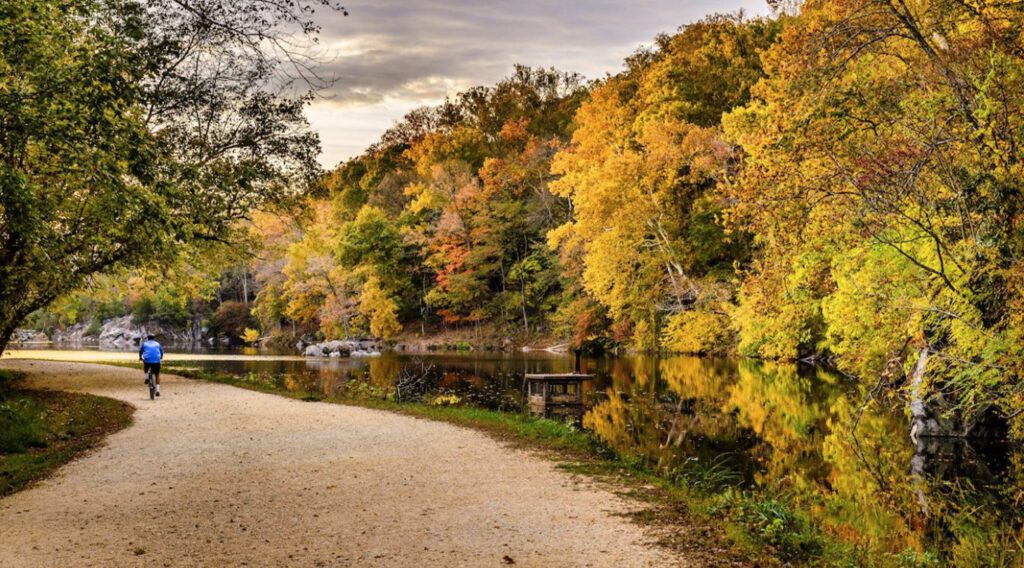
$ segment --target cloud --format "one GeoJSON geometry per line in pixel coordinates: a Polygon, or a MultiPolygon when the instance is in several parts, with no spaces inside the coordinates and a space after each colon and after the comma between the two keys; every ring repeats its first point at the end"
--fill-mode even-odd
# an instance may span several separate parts
{"type": "Polygon", "coordinates": [[[357,154],[411,108],[440,102],[446,96],[471,86],[491,84],[510,73],[515,63],[556,68],[594,78],[619,70],[623,59],[642,44],[648,44],[658,32],[669,32],[710,13],[743,10],[753,14],[767,12],[764,0],[636,0],[631,2],[543,0],[520,0],[513,2],[498,0],[345,0],[350,17],[326,13],[322,19],[321,58],[326,60],[320,72],[336,81],[310,109],[310,121],[320,130],[325,149],[322,162],[329,166],[357,154]]]}

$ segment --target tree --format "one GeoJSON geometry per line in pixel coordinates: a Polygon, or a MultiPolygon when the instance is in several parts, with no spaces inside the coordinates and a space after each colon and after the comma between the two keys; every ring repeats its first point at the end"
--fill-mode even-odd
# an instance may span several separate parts
{"type": "Polygon", "coordinates": [[[281,293],[287,302],[284,312],[292,321],[317,329],[328,338],[345,337],[351,334],[351,320],[356,315],[355,300],[345,286],[348,273],[346,269],[338,264],[333,248],[336,238],[336,230],[330,221],[329,204],[321,202],[304,221],[303,230],[296,240],[286,246],[285,263],[281,271],[285,277],[281,293]]]}
{"type": "Polygon", "coordinates": [[[226,240],[237,222],[256,206],[282,199],[314,180],[318,142],[301,115],[306,97],[288,98],[274,83],[288,60],[294,73],[312,80],[310,63],[281,40],[296,31],[313,39],[317,30],[308,17],[315,6],[334,7],[328,0],[274,4],[253,1],[192,3],[179,0],[124,1],[106,0],[13,0],[0,6],[0,227],[0,352],[16,326],[30,313],[80,285],[88,275],[163,258],[182,243],[198,240],[226,240]]]}
{"type": "Polygon", "coordinates": [[[834,354],[842,369],[880,384],[906,384],[916,433],[966,431],[993,405],[1008,414],[1019,405],[1022,362],[1020,319],[1014,313],[1024,302],[1019,285],[1023,240],[1020,232],[1022,104],[1019,10],[1008,5],[929,1],[914,3],[871,1],[807,2],[780,42],[765,54],[768,77],[755,88],[755,101],[726,117],[726,131],[747,153],[742,178],[730,186],[731,217],[756,234],[762,257],[747,276],[738,317],[742,339],[752,353],[793,357],[825,352],[834,354]],[[961,423],[949,422],[948,403],[956,402],[961,423]]]}
{"type": "Polygon", "coordinates": [[[379,279],[375,276],[369,278],[362,288],[359,307],[360,313],[366,318],[369,331],[373,335],[385,340],[390,340],[396,334],[401,331],[402,327],[397,318],[397,306],[393,300],[381,287],[379,279]]]}
{"type": "Polygon", "coordinates": [[[556,194],[572,200],[572,220],[548,234],[550,245],[576,251],[582,262],[582,285],[641,349],[659,348],[661,319],[685,317],[683,313],[696,308],[717,315],[719,326],[727,325],[720,303],[731,299],[719,293],[721,280],[730,278],[733,262],[745,260],[745,240],[742,234],[727,235],[716,219],[722,206],[714,188],[731,174],[736,159],[731,145],[724,141],[718,126],[722,113],[746,101],[751,87],[763,75],[758,52],[775,40],[779,27],[778,22],[719,16],[685,27],[675,36],[659,38],[657,50],[639,53],[628,61],[628,71],[597,84],[576,115],[577,126],[570,147],[558,153],[553,162],[553,172],[561,177],[551,185],[556,194]]]}
{"type": "Polygon", "coordinates": [[[246,330],[250,329],[253,325],[252,317],[248,306],[241,302],[232,300],[222,303],[215,312],[212,319],[212,324],[217,333],[229,338],[236,339],[240,339],[245,336],[246,330]]]}

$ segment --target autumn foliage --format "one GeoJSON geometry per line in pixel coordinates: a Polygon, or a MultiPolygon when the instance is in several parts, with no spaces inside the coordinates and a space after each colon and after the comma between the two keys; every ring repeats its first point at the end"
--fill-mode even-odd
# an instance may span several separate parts
{"type": "Polygon", "coordinates": [[[495,86],[474,88],[408,115],[363,154],[340,165],[289,215],[256,214],[250,223],[256,254],[244,270],[254,276],[255,316],[264,330],[288,328],[329,338],[369,334],[390,339],[409,328],[474,328],[485,323],[525,339],[546,336],[584,346],[669,352],[728,353],[771,359],[823,358],[872,384],[899,386],[922,352],[929,356],[927,392],[977,413],[994,406],[1008,413],[1021,404],[1019,379],[1024,361],[1024,233],[1021,220],[1024,60],[1021,13],[1014,3],[861,0],[811,1],[767,19],[716,15],[687,26],[626,58],[624,71],[584,85],[578,75],[521,67],[495,86]]]}

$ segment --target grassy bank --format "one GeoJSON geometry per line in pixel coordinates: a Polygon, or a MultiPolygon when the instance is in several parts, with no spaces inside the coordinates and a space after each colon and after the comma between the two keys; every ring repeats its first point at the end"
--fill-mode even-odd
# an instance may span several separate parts
{"type": "Polygon", "coordinates": [[[13,493],[48,475],[57,468],[99,444],[106,436],[129,425],[133,410],[130,405],[107,398],[83,394],[31,390],[22,388],[18,384],[19,376],[0,370],[0,497],[13,493]]]}
{"type": "Polygon", "coordinates": [[[865,551],[838,544],[820,531],[811,520],[782,496],[742,490],[730,484],[732,480],[712,464],[708,467],[693,467],[671,476],[658,473],[638,458],[616,454],[594,435],[566,424],[516,413],[500,412],[468,406],[431,405],[419,402],[395,403],[392,391],[362,383],[343,398],[305,391],[285,389],[268,377],[259,375],[240,376],[216,371],[172,367],[171,372],[194,379],[210,381],[302,400],[339,403],[389,411],[420,418],[442,421],[480,431],[512,446],[538,451],[567,471],[606,483],[615,491],[641,501],[646,506],[634,515],[636,521],[652,529],[663,544],[703,565],[716,566],[757,565],[865,565],[865,551]]]}

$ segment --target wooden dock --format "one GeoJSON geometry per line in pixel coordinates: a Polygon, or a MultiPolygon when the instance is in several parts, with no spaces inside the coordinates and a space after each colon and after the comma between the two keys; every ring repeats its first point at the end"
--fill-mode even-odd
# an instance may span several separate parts
{"type": "Polygon", "coordinates": [[[593,375],[574,373],[548,374],[529,374],[524,375],[524,392],[527,409],[531,415],[547,418],[567,421],[571,419],[574,423],[581,424],[584,412],[582,382],[591,379],[593,375]]]}

